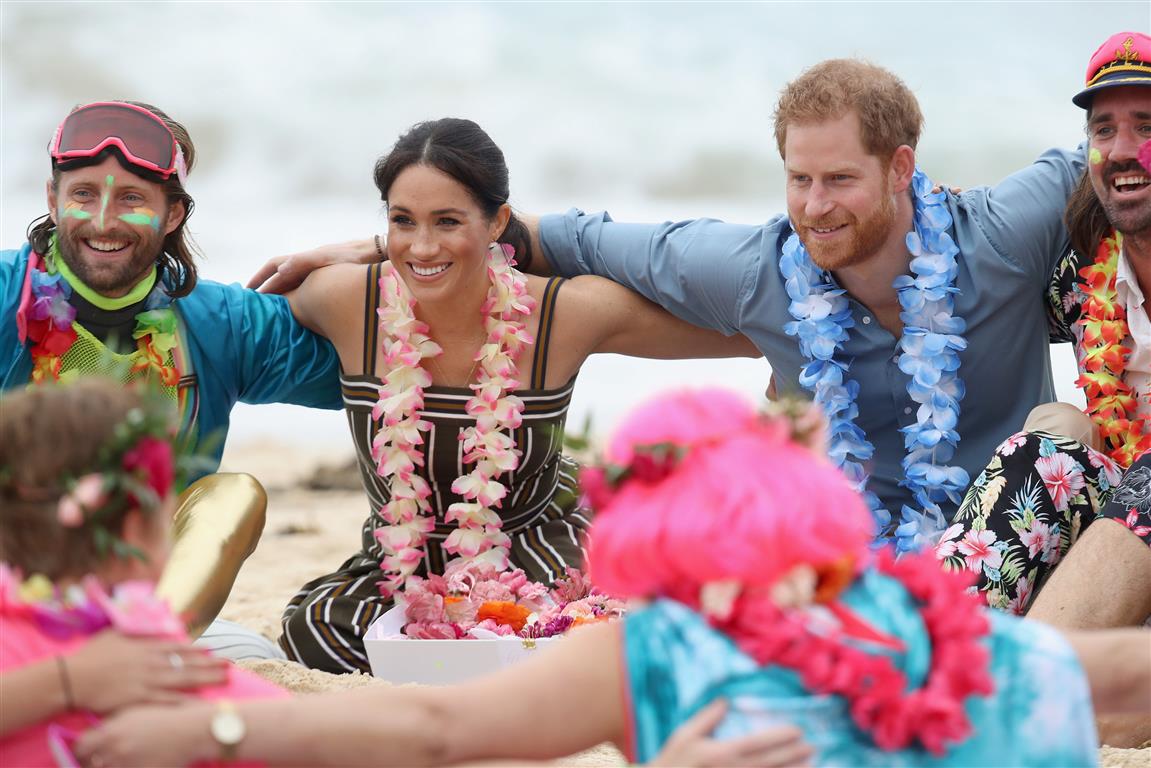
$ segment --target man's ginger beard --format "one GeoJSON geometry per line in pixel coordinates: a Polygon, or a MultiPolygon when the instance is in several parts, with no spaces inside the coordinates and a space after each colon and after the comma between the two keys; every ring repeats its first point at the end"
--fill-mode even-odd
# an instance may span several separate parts
{"type": "Polygon", "coordinates": [[[813,262],[822,269],[830,271],[861,264],[876,254],[886,241],[894,224],[896,212],[892,196],[886,189],[870,213],[861,220],[843,208],[819,219],[800,223],[796,229],[813,262]],[[851,236],[829,244],[807,236],[812,229],[830,228],[845,225],[851,226],[851,236]]]}

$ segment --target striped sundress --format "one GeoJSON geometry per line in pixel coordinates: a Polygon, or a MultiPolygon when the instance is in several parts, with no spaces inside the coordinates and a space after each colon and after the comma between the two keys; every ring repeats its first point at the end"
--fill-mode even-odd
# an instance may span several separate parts
{"type": "MultiPolygon", "coordinates": [[[[512,543],[511,562],[537,581],[549,584],[583,562],[582,538],[591,517],[587,510],[578,506],[577,463],[561,454],[564,425],[576,377],[557,389],[545,389],[548,351],[556,298],[564,280],[554,277],[547,283],[539,308],[539,325],[535,347],[524,355],[531,355],[530,387],[514,392],[524,402],[523,423],[513,434],[521,454],[520,467],[499,477],[510,491],[498,511],[512,543]]],[[[381,596],[375,583],[383,578],[377,566],[384,555],[372,532],[384,523],[377,513],[389,498],[387,484],[376,474],[370,446],[379,426],[370,418],[382,381],[370,373],[341,376],[344,402],[364,486],[372,511],[362,528],[362,549],[332,574],[310,581],[293,597],[282,617],[284,633],[279,642],[288,656],[307,666],[337,673],[370,669],[361,639],[372,622],[391,606],[391,600],[381,596]]],[[[467,388],[432,386],[425,389],[425,405],[419,416],[432,424],[425,436],[423,472],[433,492],[429,499],[438,524],[427,540],[425,560],[417,574],[442,573],[447,558],[441,544],[456,526],[442,523],[445,510],[460,499],[449,487],[465,471],[458,435],[475,421],[463,412],[472,391],[467,388]]],[[[368,270],[363,371],[374,372],[378,347],[377,308],[379,304],[378,266],[368,270]]]]}

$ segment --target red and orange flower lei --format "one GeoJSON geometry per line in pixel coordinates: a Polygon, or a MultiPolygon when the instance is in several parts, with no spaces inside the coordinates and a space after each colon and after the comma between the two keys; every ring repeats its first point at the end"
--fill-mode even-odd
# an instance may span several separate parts
{"type": "MultiPolygon", "coordinates": [[[[60,380],[63,358],[77,341],[78,335],[73,325],[77,311],[67,302],[73,290],[60,273],[34,265],[29,274],[31,284],[30,303],[27,309],[27,334],[33,366],[32,383],[60,380]]],[[[130,355],[131,372],[155,375],[166,387],[176,387],[181,376],[177,366],[167,364],[169,354],[177,343],[177,318],[170,305],[172,301],[158,281],[146,300],[146,310],[136,315],[136,325],[133,335],[137,349],[130,355]]],[[[40,265],[46,262],[39,256],[40,265]]]]}
{"type": "Polygon", "coordinates": [[[1116,276],[1122,245],[1122,234],[1117,231],[1101,241],[1094,262],[1079,271],[1085,298],[1077,324],[1080,330],[1079,365],[1081,374],[1075,384],[1083,389],[1087,400],[1086,412],[1098,427],[1108,455],[1125,468],[1143,454],[1151,450],[1151,439],[1145,419],[1139,418],[1136,396],[1123,377],[1131,350],[1122,345],[1130,333],[1125,310],[1117,296],[1116,276]]]}
{"type": "Polygon", "coordinates": [[[918,745],[938,757],[973,733],[965,707],[968,696],[991,694],[994,690],[988,649],[982,642],[991,629],[978,597],[967,592],[971,574],[941,571],[932,555],[912,554],[896,559],[888,548],[877,554],[875,570],[900,582],[917,604],[931,648],[931,665],[920,688],[908,691],[906,675],[887,656],[870,652],[843,641],[843,632],[813,631],[804,612],[780,609],[772,599],[739,596],[740,603],[728,621],[713,619],[713,625],[730,635],[740,648],[762,665],[775,664],[794,670],[811,693],[839,695],[846,699],[851,719],[883,750],[892,751],[918,745]]]}

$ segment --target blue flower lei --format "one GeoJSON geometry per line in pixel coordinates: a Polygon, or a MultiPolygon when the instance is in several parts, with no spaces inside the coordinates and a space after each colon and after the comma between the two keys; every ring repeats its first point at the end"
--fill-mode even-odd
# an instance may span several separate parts
{"type": "MultiPolygon", "coordinates": [[[[911,491],[918,510],[904,504],[894,531],[897,552],[909,552],[933,544],[947,524],[938,503],[946,499],[958,505],[970,479],[965,469],[949,465],[960,437],[956,429],[965,387],[959,376],[959,353],[966,348],[964,320],[953,315],[958,249],[948,231],[953,222],[942,192],[933,194],[931,181],[917,168],[913,177],[914,229],[906,238],[912,275],[901,275],[892,283],[898,294],[904,328],[899,344],[898,368],[910,377],[907,393],[919,404],[916,423],[902,429],[906,453],[901,463],[905,475],[899,484],[911,491]]],[[[836,286],[829,275],[815,265],[794,231],[783,246],[779,264],[790,300],[789,311],[796,321],[785,324],[784,332],[797,338],[802,353],[809,361],[800,372],[799,383],[811,392],[829,420],[829,455],[864,496],[876,520],[878,539],[892,534],[892,514],[866,486],[869,475],[861,462],[871,459],[875,449],[857,423],[859,382],[845,377],[852,362],[836,358],[855,323],[844,290],[836,286]]]]}

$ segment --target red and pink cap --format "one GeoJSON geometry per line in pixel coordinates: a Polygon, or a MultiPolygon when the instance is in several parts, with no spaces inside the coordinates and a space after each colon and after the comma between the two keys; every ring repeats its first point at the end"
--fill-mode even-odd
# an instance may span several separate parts
{"type": "Polygon", "coordinates": [[[1107,88],[1130,85],[1139,86],[1151,86],[1151,36],[1137,32],[1120,32],[1109,37],[1096,51],[1091,58],[1087,67],[1085,88],[1073,97],[1073,103],[1084,109],[1089,108],[1095,92],[1107,88]]]}

